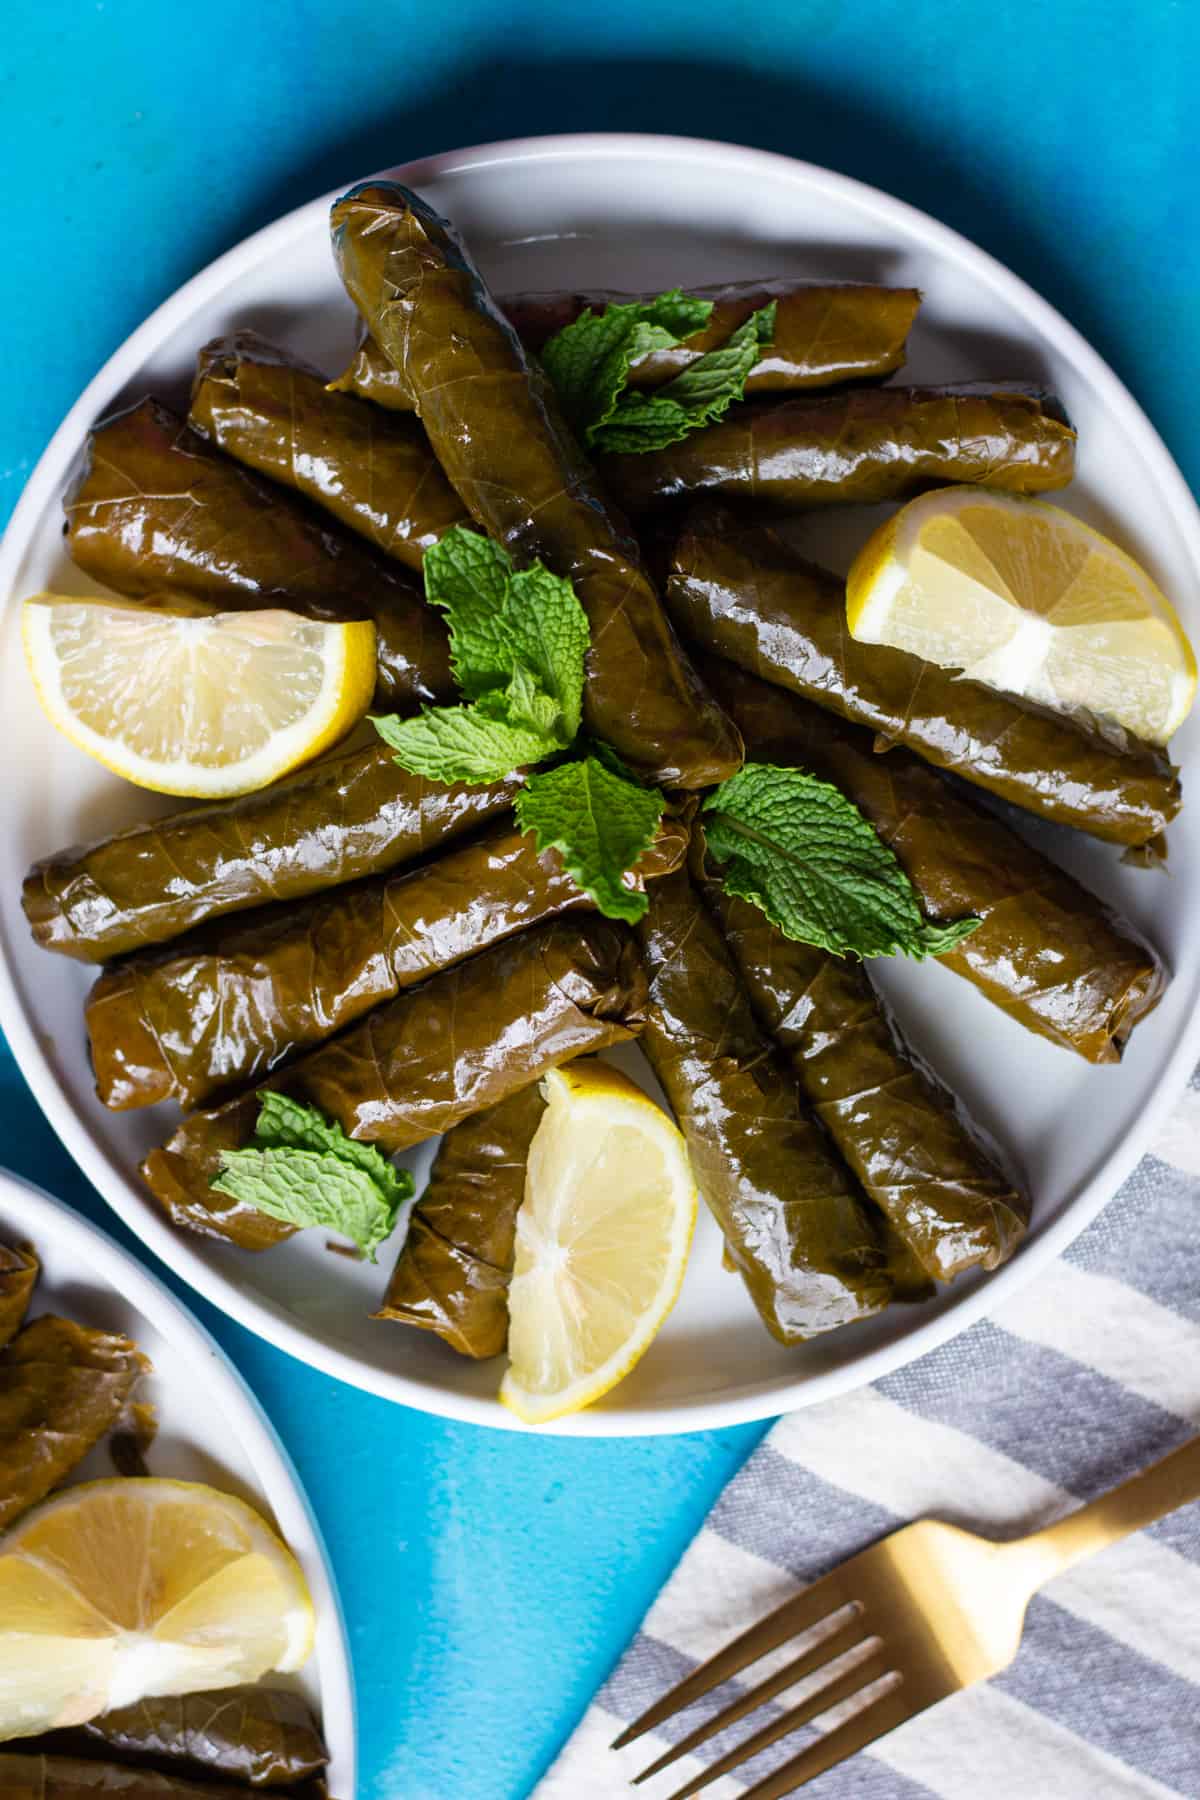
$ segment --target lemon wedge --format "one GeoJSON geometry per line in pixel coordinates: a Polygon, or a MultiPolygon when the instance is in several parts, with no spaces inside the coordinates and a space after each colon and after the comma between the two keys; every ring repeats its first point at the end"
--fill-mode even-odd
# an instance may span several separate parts
{"type": "Polygon", "coordinates": [[[318,622],[281,609],[221,613],[189,606],[153,607],[94,598],[75,599],[42,594],[24,602],[23,635],[27,659],[40,702],[51,722],[78,747],[141,788],[178,795],[216,798],[254,791],[320,753],[352,728],[370,703],[375,681],[375,634],[372,622],[318,622]]]}
{"type": "Polygon", "coordinates": [[[1141,565],[1111,541],[1064,510],[1036,500],[959,486],[934,492],[913,500],[877,530],[857,556],[847,581],[849,631],[860,641],[893,646],[1006,691],[1064,710],[1085,709],[1154,743],[1164,744],[1193,706],[1197,680],[1196,657],[1170,603],[1141,565]]]}
{"type": "Polygon", "coordinates": [[[587,1058],[548,1075],[543,1089],[549,1105],[530,1146],[524,1198],[517,1220],[515,1270],[510,1292],[509,1369],[501,1386],[500,1401],[526,1423],[540,1424],[591,1405],[628,1374],[648,1348],[672,1308],[681,1286],[696,1219],[696,1186],[682,1136],[667,1115],[628,1078],[607,1064],[587,1058]]]}
{"type": "Polygon", "coordinates": [[[4,1538],[0,1555],[0,1741],[83,1722],[109,1709],[141,1700],[253,1682],[269,1670],[294,1671],[306,1661],[314,1642],[314,1606],[302,1572],[290,1552],[251,1506],[207,1486],[162,1479],[105,1479],[70,1489],[33,1511],[4,1538]]]}

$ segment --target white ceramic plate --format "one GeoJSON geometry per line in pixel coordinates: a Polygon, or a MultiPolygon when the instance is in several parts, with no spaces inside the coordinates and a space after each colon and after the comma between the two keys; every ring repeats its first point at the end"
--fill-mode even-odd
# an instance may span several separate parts
{"type": "MultiPolygon", "coordinates": [[[[909,207],[838,175],[765,153],[688,140],[600,135],[523,141],[460,152],[398,171],[459,225],[498,291],[600,285],[634,290],[761,275],[890,280],[925,290],[906,373],[914,381],[1032,376],[1059,391],[1080,431],[1079,476],[1065,502],[1144,560],[1200,639],[1200,516],[1164,447],[1127,392],[1077,334],[1026,286],[967,242],[909,207]]],[[[249,324],[334,371],[350,349],[355,323],[328,251],[327,196],[254,235],[185,286],[131,337],[86,390],[47,450],[14,517],[0,564],[3,640],[0,686],[8,747],[0,810],[0,1021],[50,1120],[95,1184],[146,1244],[230,1315],[308,1362],[377,1393],[447,1415],[503,1426],[515,1423],[495,1402],[499,1368],[460,1360],[434,1339],[367,1318],[387,1273],[328,1255],[317,1232],[257,1257],[173,1232],[138,1185],[137,1160],[170,1126],[164,1112],[112,1116],[94,1100],[81,1021],[88,971],[34,949],[19,907],[20,879],[32,858],[150,814],[156,801],[112,779],[55,735],[40,713],[21,663],[17,613],[21,596],[56,583],[87,591],[62,554],[60,495],[88,425],[118,402],[152,390],[183,397],[197,349],[213,334],[249,324]]],[[[983,1314],[1075,1237],[1131,1170],[1200,1050],[1200,803],[1173,826],[1170,877],[1126,869],[1112,850],[1065,832],[1039,831],[1039,839],[1147,931],[1175,972],[1166,1001],[1138,1032],[1121,1068],[1097,1069],[1025,1033],[941,967],[887,965],[881,980],[915,1042],[1023,1164],[1037,1201],[1030,1239],[1004,1271],[966,1282],[925,1308],[905,1308],[790,1352],[768,1339],[736,1279],[721,1272],[716,1230],[704,1219],[680,1303],[651,1352],[604,1406],[552,1427],[576,1435],[663,1433],[765,1417],[856,1387],[932,1348],[983,1314]]],[[[872,519],[850,510],[813,533],[814,550],[843,565],[872,519]]],[[[1200,761],[1200,714],[1172,746],[1188,777],[1200,761]]]]}
{"type": "MultiPolygon", "coordinates": [[[[299,1560],[312,1593],[318,1620],[315,1654],[292,1681],[309,1698],[320,1718],[330,1754],[330,1793],[354,1800],[356,1748],[354,1698],[348,1646],[335,1584],[318,1527],[287,1453],[256,1399],[219,1346],[159,1281],[109,1238],[47,1193],[0,1169],[0,1240],[31,1243],[43,1265],[28,1316],[55,1311],[84,1325],[126,1333],[148,1355],[154,1370],[137,1392],[157,1410],[158,1430],[146,1459],[154,1476],[207,1483],[243,1498],[271,1521],[299,1560]]],[[[103,1442],[71,1473],[70,1482],[107,1478],[116,1473],[103,1442]]]]}

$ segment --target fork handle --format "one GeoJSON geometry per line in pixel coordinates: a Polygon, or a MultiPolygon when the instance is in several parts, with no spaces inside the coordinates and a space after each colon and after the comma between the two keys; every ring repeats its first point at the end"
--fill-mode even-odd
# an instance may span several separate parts
{"type": "Polygon", "coordinates": [[[1019,1541],[1012,1549],[1033,1557],[1039,1583],[1119,1539],[1200,1498],[1200,1437],[1194,1437],[1149,1468],[1046,1528],[1019,1541]]]}

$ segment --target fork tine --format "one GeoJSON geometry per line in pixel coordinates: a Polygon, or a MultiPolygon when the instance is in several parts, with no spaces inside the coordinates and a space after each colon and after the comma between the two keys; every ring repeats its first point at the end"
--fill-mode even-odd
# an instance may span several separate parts
{"type": "Polygon", "coordinates": [[[757,1754],[833,1707],[851,1698],[887,1672],[888,1657],[882,1645],[835,1681],[826,1685],[809,1699],[751,1735],[709,1766],[689,1783],[670,1796],[670,1800],[688,1800],[721,1776],[741,1766],[757,1754]]]}
{"type": "Polygon", "coordinates": [[[820,1738],[774,1773],[744,1793],[742,1800],[782,1800],[826,1770],[854,1755],[932,1703],[932,1699],[921,1700],[900,1683],[856,1713],[842,1725],[820,1738]]]}
{"type": "MultiPolygon", "coordinates": [[[[647,1780],[704,1742],[820,1668],[846,1653],[853,1647],[841,1643],[847,1633],[859,1627],[860,1609],[855,1606],[841,1609],[846,1617],[806,1653],[790,1662],[775,1675],[732,1702],[673,1746],[633,1780],[635,1785],[647,1780]]],[[[838,1618],[840,1614],[831,1614],[830,1619],[838,1618]]]]}
{"type": "Polygon", "coordinates": [[[733,1676],[788,1639],[812,1628],[830,1613],[851,1601],[842,1581],[848,1565],[843,1565],[790,1599],[723,1648],[668,1692],[623,1730],[610,1747],[619,1750],[733,1676]]]}

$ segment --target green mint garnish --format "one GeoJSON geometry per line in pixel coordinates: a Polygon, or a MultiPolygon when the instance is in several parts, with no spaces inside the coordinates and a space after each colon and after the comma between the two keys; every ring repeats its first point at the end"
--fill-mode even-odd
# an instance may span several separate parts
{"type": "Polygon", "coordinates": [[[337,1232],[352,1241],[367,1259],[374,1262],[376,1249],[393,1231],[400,1207],[414,1192],[410,1173],[396,1168],[374,1146],[349,1139],[337,1123],[327,1120],[315,1109],[270,1089],[262,1091],[252,1146],[223,1151],[220,1170],[210,1185],[277,1220],[303,1228],[317,1226],[337,1232]]]}
{"type": "Polygon", "coordinates": [[[557,767],[530,774],[515,806],[521,830],[534,833],[539,852],[553,846],[576,881],[606,916],[633,920],[645,910],[645,897],[623,880],[652,841],[664,804],[661,793],[640,784],[606,745],[594,744],[583,758],[561,761],[579,735],[586,659],[590,640],[587,618],[571,584],[537,563],[518,572],[504,548],[465,527],[455,527],[425,554],[426,598],[445,613],[450,632],[452,667],[464,704],[425,709],[413,718],[375,717],[374,726],[405,769],[440,782],[489,783],[555,758],[557,767]]]}
{"type": "Polygon", "coordinates": [[[747,318],[721,347],[705,353],[672,380],[650,391],[628,389],[633,364],[654,349],[672,348],[708,323],[712,302],[690,300],[675,289],[651,301],[611,305],[600,314],[590,309],[548,341],[540,356],[570,423],[587,446],[600,452],[637,453],[660,449],[717,420],[744,392],[746,379],[775,330],[776,304],[773,300],[747,318]]]}
{"type": "Polygon", "coordinates": [[[818,946],[838,955],[863,958],[900,953],[918,959],[945,954],[980,925],[976,917],[936,926],[923,918],[913,886],[894,855],[856,808],[834,787],[801,770],[750,762],[709,796],[704,805],[705,837],[712,856],[725,865],[722,878],[728,891],[758,906],[786,937],[818,946]]]}
{"type": "Polygon", "coordinates": [[[633,923],[646,912],[646,894],[626,884],[622,875],[635,867],[653,840],[665,804],[661,792],[638,784],[610,753],[603,755],[595,753],[531,775],[514,805],[521,830],[533,833],[538,851],[557,849],[569,873],[605,915],[633,923]]]}

